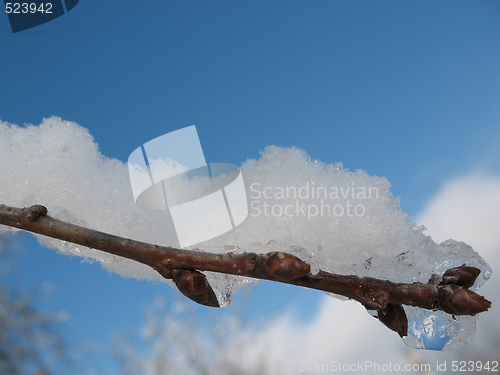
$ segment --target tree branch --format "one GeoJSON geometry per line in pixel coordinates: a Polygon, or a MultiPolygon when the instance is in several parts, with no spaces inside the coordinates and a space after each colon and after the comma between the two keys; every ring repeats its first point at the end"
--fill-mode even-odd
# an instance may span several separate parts
{"type": "Polygon", "coordinates": [[[17,208],[0,205],[0,224],[10,226],[92,248],[134,260],[152,267],[165,278],[172,279],[181,292],[198,303],[214,307],[219,307],[216,297],[206,278],[200,271],[207,271],[244,276],[259,279],[263,279],[316,289],[344,296],[359,301],[367,310],[377,310],[379,320],[391,329],[403,336],[407,335],[407,319],[402,305],[409,305],[431,310],[442,310],[453,315],[473,315],[485,311],[491,307],[491,302],[469,289],[481,271],[476,268],[465,265],[446,271],[442,278],[434,275],[428,284],[416,283],[395,283],[374,278],[332,274],[321,270],[315,275],[310,273],[310,265],[291,254],[280,252],[274,252],[266,254],[246,253],[240,254],[217,254],[159,246],[132,240],[85,228],[55,219],[47,215],[47,210],[44,206],[36,205],[26,208],[17,208]]]}

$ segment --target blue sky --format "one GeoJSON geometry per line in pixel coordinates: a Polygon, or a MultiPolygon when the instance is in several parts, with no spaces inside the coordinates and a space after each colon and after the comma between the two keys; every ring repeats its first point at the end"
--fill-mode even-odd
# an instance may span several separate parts
{"type": "MultiPolygon", "coordinates": [[[[46,24],[13,35],[6,15],[0,15],[0,88],[0,119],[7,122],[39,124],[43,118],[55,115],[88,128],[104,155],[124,161],[137,146],[170,131],[196,124],[207,161],[240,164],[249,158],[257,158],[266,145],[295,146],[305,149],[313,158],[329,163],[341,161],[350,171],[360,168],[373,175],[385,176],[392,182],[392,192],[401,198],[402,210],[417,217],[448,179],[476,170],[500,174],[500,3],[496,1],[383,1],[255,1],[251,2],[151,1],[146,2],[81,0],[71,12],[46,24]]],[[[72,334],[84,340],[104,340],[113,332],[141,322],[143,307],[159,294],[174,298],[172,288],[142,281],[126,280],[102,270],[98,264],[88,264],[40,247],[28,234],[15,242],[22,250],[11,256],[12,268],[5,281],[18,288],[53,285],[54,290],[38,302],[43,308],[70,311],[72,334]]],[[[302,319],[309,319],[317,310],[323,294],[294,288],[261,284],[242,303],[250,320],[258,320],[292,307],[302,319]]]]}

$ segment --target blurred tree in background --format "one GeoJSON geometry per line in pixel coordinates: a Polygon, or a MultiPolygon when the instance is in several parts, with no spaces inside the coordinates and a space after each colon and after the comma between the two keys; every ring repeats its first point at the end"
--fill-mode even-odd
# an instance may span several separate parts
{"type": "MultiPolygon", "coordinates": [[[[0,285],[0,374],[5,375],[48,374],[57,367],[58,363],[66,361],[68,357],[65,343],[58,331],[58,325],[67,318],[64,313],[46,312],[38,311],[33,304],[34,294],[22,292],[0,285]]],[[[5,259],[9,246],[9,236],[1,236],[0,241],[0,271],[9,268],[5,259]]]]}
{"type": "Polygon", "coordinates": [[[61,360],[65,357],[66,351],[64,342],[54,325],[65,318],[60,314],[37,311],[33,306],[29,294],[14,298],[10,296],[6,287],[0,285],[0,374],[10,375],[39,374],[45,373],[49,374],[51,370],[61,360]]]}
{"type": "Polygon", "coordinates": [[[238,314],[228,313],[219,321],[201,322],[196,315],[196,306],[190,302],[178,301],[166,303],[162,298],[157,298],[153,305],[147,309],[145,321],[141,329],[137,332],[125,333],[115,336],[112,347],[112,354],[118,366],[120,375],[168,375],[172,374],[199,375],[246,375],[285,374],[268,362],[269,356],[265,353],[256,352],[249,356],[253,350],[252,345],[256,335],[263,333],[268,325],[272,323],[272,318],[259,325],[250,327],[238,314]]]}

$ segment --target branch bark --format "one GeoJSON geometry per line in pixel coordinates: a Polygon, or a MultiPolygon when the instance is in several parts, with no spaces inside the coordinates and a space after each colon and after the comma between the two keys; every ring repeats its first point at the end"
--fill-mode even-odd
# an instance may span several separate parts
{"type": "Polygon", "coordinates": [[[28,208],[17,208],[0,205],[0,224],[17,228],[96,249],[140,262],[153,268],[165,278],[172,279],[183,294],[201,304],[214,307],[219,307],[215,294],[201,271],[208,271],[268,280],[310,288],[345,296],[360,302],[367,310],[377,310],[379,320],[402,336],[407,335],[407,320],[402,304],[432,310],[442,310],[453,315],[473,315],[485,311],[491,307],[491,302],[469,289],[481,271],[476,268],[464,265],[446,271],[442,278],[434,276],[427,284],[417,283],[394,283],[390,281],[366,277],[333,274],[323,271],[313,275],[310,271],[310,265],[291,254],[280,252],[261,254],[252,253],[234,254],[218,254],[164,247],[115,236],[68,223],[48,216],[46,207],[39,205],[35,205],[28,208]]]}

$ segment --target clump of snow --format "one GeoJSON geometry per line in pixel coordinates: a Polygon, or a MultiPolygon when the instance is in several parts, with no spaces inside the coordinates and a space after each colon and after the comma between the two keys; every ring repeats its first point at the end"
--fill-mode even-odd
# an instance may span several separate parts
{"type": "Polygon", "coordinates": [[[295,254],[312,265],[313,272],[322,269],[330,272],[382,278],[397,282],[427,282],[433,273],[441,274],[448,269],[467,263],[483,270],[483,277],[478,278],[476,288],[482,285],[489,276],[489,267],[469,245],[450,240],[438,245],[423,233],[424,228],[416,226],[408,215],[399,209],[399,198],[392,196],[389,181],[384,177],[371,176],[362,170],[350,172],[339,163],[332,165],[313,160],[301,149],[270,146],[265,149],[260,160],[249,160],[241,166],[244,177],[249,205],[249,217],[238,227],[232,231],[199,245],[200,249],[218,250],[225,246],[232,246],[240,251],[266,252],[271,251],[285,251],[295,254]]]}
{"type": "MultiPolygon", "coordinates": [[[[166,219],[157,213],[142,211],[135,206],[130,186],[126,164],[118,160],[108,158],[99,153],[98,147],[88,130],[74,123],[52,117],[43,121],[39,126],[30,125],[21,127],[0,121],[0,203],[18,207],[42,204],[47,207],[51,216],[94,229],[151,243],[168,244],[165,231],[159,230],[166,219]]],[[[99,261],[105,268],[122,276],[161,280],[161,276],[147,266],[93,249],[44,237],[38,236],[43,244],[55,248],[63,254],[76,255],[99,261]]],[[[5,231],[6,227],[1,226],[0,230],[5,231]]]]}
{"type": "MultiPolygon", "coordinates": [[[[340,164],[327,164],[313,160],[301,149],[270,146],[264,150],[259,160],[247,160],[241,166],[248,202],[248,216],[243,223],[225,234],[190,247],[213,252],[256,252],[287,251],[310,263],[313,272],[322,269],[330,272],[388,279],[395,282],[427,282],[433,273],[442,274],[446,269],[466,264],[480,268],[482,273],[472,289],[477,290],[489,277],[491,270],[481,257],[466,244],[450,240],[438,245],[399,208],[399,199],[391,194],[389,181],[384,177],[371,176],[363,170],[349,171],[340,164]]],[[[171,218],[163,212],[143,210],[136,206],[126,163],[102,155],[88,130],[75,123],[53,117],[45,120],[38,126],[29,125],[21,127],[0,121],[0,203],[20,207],[43,203],[49,210],[49,214],[57,218],[113,234],[160,245],[179,246],[171,218]]],[[[96,250],[43,237],[41,242],[63,253],[97,260],[108,270],[129,277],[163,280],[155,271],[141,264],[96,250]]],[[[223,303],[227,303],[233,290],[251,281],[247,278],[210,274],[209,278],[223,303]]],[[[0,231],[8,230],[0,225],[0,231]]]]}

